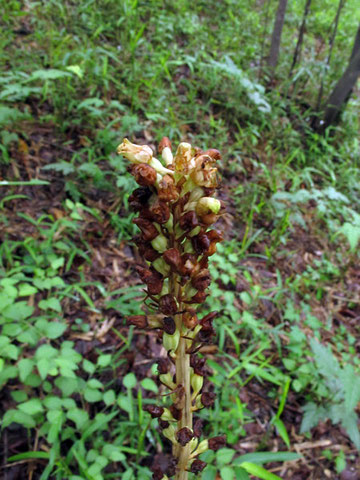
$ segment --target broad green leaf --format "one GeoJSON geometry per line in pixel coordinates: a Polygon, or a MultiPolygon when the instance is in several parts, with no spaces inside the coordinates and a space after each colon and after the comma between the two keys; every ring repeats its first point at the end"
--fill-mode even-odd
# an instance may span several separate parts
{"type": "Polygon", "coordinates": [[[46,328],[46,334],[49,339],[55,339],[59,337],[64,333],[67,328],[67,324],[53,321],[49,322],[46,328]]]}
{"type": "Polygon", "coordinates": [[[235,474],[234,470],[231,467],[225,466],[220,469],[220,475],[222,479],[223,480],[235,480],[235,474]]]}
{"type": "Polygon", "coordinates": [[[134,388],[137,384],[137,380],[134,374],[135,373],[129,373],[124,377],[123,382],[124,386],[129,389],[134,388]]]}
{"type": "Polygon", "coordinates": [[[23,383],[25,380],[32,371],[34,366],[34,361],[31,359],[24,358],[18,362],[19,374],[20,379],[23,383]]]}
{"type": "Polygon", "coordinates": [[[32,73],[30,79],[28,80],[53,80],[65,77],[71,77],[71,74],[67,72],[61,70],[55,69],[40,69],[42,70],[37,70],[32,73]]]}
{"type": "Polygon", "coordinates": [[[285,426],[281,419],[277,418],[274,418],[273,423],[275,426],[279,434],[287,446],[288,447],[290,448],[290,440],[285,426]]]}
{"type": "Polygon", "coordinates": [[[97,365],[99,365],[101,367],[105,367],[109,366],[112,360],[112,355],[108,354],[103,354],[99,356],[97,360],[97,365]]]}
{"type": "Polygon", "coordinates": [[[217,464],[222,465],[229,464],[232,460],[236,452],[232,449],[226,448],[220,448],[216,453],[216,458],[217,464]]]}
{"type": "Polygon", "coordinates": [[[73,421],[76,425],[77,430],[82,430],[83,427],[87,422],[89,418],[88,413],[84,410],[77,408],[76,408],[69,410],[66,415],[69,419],[73,421]]]}
{"type": "Polygon", "coordinates": [[[146,390],[154,392],[154,393],[158,393],[158,387],[156,383],[151,379],[149,378],[145,378],[140,382],[142,387],[146,390]]]}
{"type": "Polygon", "coordinates": [[[112,405],[114,404],[116,400],[116,396],[114,390],[109,390],[105,392],[103,396],[103,400],[104,402],[107,406],[112,405]]]}
{"type": "Polygon", "coordinates": [[[27,414],[31,415],[35,415],[42,412],[44,409],[42,404],[40,400],[36,398],[34,398],[18,405],[18,409],[27,414]]]}
{"type": "Polygon", "coordinates": [[[8,426],[12,423],[17,423],[27,428],[33,428],[37,425],[32,417],[32,416],[27,413],[23,412],[19,410],[12,409],[6,411],[2,419],[2,427],[4,428],[8,426]]]}
{"type": "Polygon", "coordinates": [[[103,399],[103,393],[100,391],[96,389],[90,388],[86,388],[84,392],[84,396],[85,400],[91,403],[97,402],[103,399]]]}

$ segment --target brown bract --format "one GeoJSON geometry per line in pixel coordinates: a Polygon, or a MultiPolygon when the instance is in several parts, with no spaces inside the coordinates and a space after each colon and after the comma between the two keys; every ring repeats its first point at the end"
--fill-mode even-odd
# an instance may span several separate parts
{"type": "Polygon", "coordinates": [[[171,294],[166,294],[161,297],[159,303],[159,307],[160,311],[166,315],[172,315],[176,314],[177,310],[177,304],[175,299],[173,295],[171,294]]]}
{"type": "Polygon", "coordinates": [[[156,228],[151,221],[148,220],[140,217],[133,219],[133,223],[137,225],[140,229],[142,233],[142,237],[144,241],[150,241],[157,237],[159,234],[158,230],[156,228]]]}

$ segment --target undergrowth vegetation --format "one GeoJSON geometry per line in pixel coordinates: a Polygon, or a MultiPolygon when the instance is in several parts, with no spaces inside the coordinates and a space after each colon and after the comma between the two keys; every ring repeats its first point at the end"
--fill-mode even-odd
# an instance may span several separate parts
{"type": "MultiPolygon", "coordinates": [[[[163,356],[155,334],[139,335],[137,329],[126,327],[124,316],[144,313],[138,308],[143,289],[133,272],[136,261],[131,239],[137,232],[127,199],[136,186],[122,159],[113,153],[124,135],[138,142],[154,145],[164,136],[193,143],[204,149],[214,146],[222,152],[222,197],[230,207],[220,223],[227,240],[219,246],[211,267],[213,283],[207,309],[222,313],[215,321],[218,348],[212,347],[207,351],[217,398],[214,408],[203,413],[206,434],[227,434],[228,447],[203,455],[209,465],[202,474],[202,480],[265,478],[304,479],[334,478],[359,467],[360,327],[359,255],[360,227],[359,139],[358,96],[352,97],[339,125],[320,135],[309,127],[322,78],[326,95],[342,73],[360,17],[357,0],[348,0],[339,22],[330,69],[326,64],[329,31],[337,10],[332,0],[317,1],[309,17],[302,59],[289,77],[291,58],[305,2],[289,2],[276,78],[273,82],[261,59],[263,31],[267,50],[271,26],[265,24],[263,2],[182,0],[175,2],[115,0],[77,2],[0,0],[0,141],[0,229],[0,322],[1,478],[22,478],[68,480],[150,480],[152,456],[170,448],[156,430],[157,424],[142,407],[164,401],[156,381],[156,357],[163,356]],[[245,463],[258,465],[252,472],[241,467],[245,463]],[[306,442],[314,442],[309,452],[306,442]]],[[[274,15],[278,2],[270,2],[269,15],[274,15]]]]}

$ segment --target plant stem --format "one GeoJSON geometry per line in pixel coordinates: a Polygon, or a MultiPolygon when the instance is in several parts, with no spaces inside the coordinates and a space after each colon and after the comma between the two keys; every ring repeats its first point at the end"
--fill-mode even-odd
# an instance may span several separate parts
{"type": "MultiPolygon", "coordinates": [[[[181,337],[178,348],[176,351],[176,385],[184,387],[185,395],[183,405],[181,418],[178,422],[178,430],[184,427],[192,428],[191,394],[190,373],[190,356],[186,352],[186,339],[181,337]]],[[[188,463],[190,452],[189,448],[190,444],[189,443],[184,446],[178,445],[174,447],[174,453],[178,461],[178,471],[175,477],[176,480],[188,480],[188,473],[186,470],[188,463]]],[[[182,322],[181,315],[177,315],[176,322],[177,328],[182,332],[182,322]]]]}

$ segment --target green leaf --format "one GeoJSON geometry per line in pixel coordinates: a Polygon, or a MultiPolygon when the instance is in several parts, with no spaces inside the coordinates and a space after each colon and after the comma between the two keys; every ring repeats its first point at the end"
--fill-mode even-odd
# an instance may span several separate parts
{"type": "Polygon", "coordinates": [[[6,411],[2,419],[2,427],[4,428],[8,426],[12,423],[16,423],[22,425],[27,428],[34,428],[36,425],[36,423],[32,417],[28,414],[19,410],[12,409],[6,411]]]}
{"type": "Polygon", "coordinates": [[[222,479],[223,480],[234,480],[235,478],[235,473],[233,469],[231,467],[225,466],[220,469],[220,475],[222,479]]]}
{"type": "Polygon", "coordinates": [[[268,471],[262,467],[256,464],[248,462],[241,463],[241,467],[247,471],[247,472],[264,480],[282,480],[281,478],[274,474],[268,471]]]}
{"type": "Polygon", "coordinates": [[[114,390],[109,390],[105,392],[103,396],[103,400],[104,402],[107,406],[112,405],[114,404],[116,400],[116,396],[114,390]]]}
{"type": "Polygon", "coordinates": [[[274,418],[272,423],[274,424],[279,434],[287,446],[288,447],[290,448],[290,440],[285,426],[281,419],[277,418],[274,418]]]}
{"type": "Polygon", "coordinates": [[[29,451],[31,452],[26,452],[14,455],[8,458],[7,460],[11,462],[16,461],[18,461],[30,459],[49,459],[50,455],[50,453],[41,451],[29,451]]]}
{"type": "Polygon", "coordinates": [[[219,465],[229,464],[232,460],[236,452],[232,449],[226,448],[220,448],[216,453],[216,460],[219,465]]]}
{"type": "Polygon", "coordinates": [[[49,323],[48,324],[46,328],[46,336],[50,339],[55,339],[59,337],[64,333],[68,326],[64,323],[56,322],[54,321],[49,323]]]}
{"type": "Polygon", "coordinates": [[[22,321],[31,316],[34,311],[34,307],[28,305],[26,301],[20,301],[10,305],[3,310],[3,314],[7,319],[12,320],[18,322],[22,321]]]}
{"type": "MultiPolygon", "coordinates": [[[[43,358],[38,361],[37,360],[36,366],[42,380],[46,380],[45,379],[50,370],[54,368],[54,366],[53,361],[46,358],[43,358]]],[[[57,372],[57,368],[56,370],[56,374],[57,372]]]]}
{"type": "Polygon", "coordinates": [[[73,73],[80,78],[83,78],[83,73],[84,73],[82,69],[79,65],[71,65],[66,67],[66,70],[71,71],[69,72],[73,73]]]}
{"type": "Polygon", "coordinates": [[[304,433],[309,431],[318,424],[319,421],[327,418],[326,412],[324,408],[320,406],[317,406],[314,402],[310,402],[303,407],[304,413],[303,419],[301,424],[300,433],[304,433]]]}
{"type": "Polygon", "coordinates": [[[84,392],[84,399],[90,403],[98,402],[98,401],[102,400],[103,396],[102,392],[96,389],[90,388],[86,388],[84,392]]]}
{"type": "Polygon", "coordinates": [[[102,354],[104,355],[100,355],[97,360],[97,365],[101,367],[106,367],[109,365],[110,365],[112,359],[112,355],[108,354],[102,354]]]}
{"type": "Polygon", "coordinates": [[[345,410],[349,413],[353,411],[357,406],[360,400],[360,376],[355,374],[354,369],[352,365],[349,364],[344,367],[344,373],[342,381],[343,381],[345,398],[345,410]]]}
{"type": "Polygon", "coordinates": [[[39,308],[40,308],[43,310],[51,309],[57,312],[61,312],[61,306],[60,302],[57,298],[53,297],[50,298],[45,300],[41,300],[38,304],[39,308]]]}
{"type": "Polygon", "coordinates": [[[19,290],[18,296],[29,296],[37,293],[38,291],[35,287],[29,284],[23,283],[18,286],[19,290]]]}
{"type": "Polygon", "coordinates": [[[93,374],[95,372],[96,368],[96,367],[93,363],[86,359],[84,359],[83,362],[83,367],[86,372],[90,374],[93,374]]]}
{"type": "Polygon", "coordinates": [[[118,405],[124,410],[128,413],[131,413],[132,411],[132,401],[126,396],[124,396],[120,395],[117,400],[118,405]]]}
{"type": "Polygon", "coordinates": [[[18,362],[19,374],[20,379],[23,383],[25,380],[32,371],[34,366],[34,361],[30,359],[24,358],[18,362]]]}
{"type": "Polygon", "coordinates": [[[108,458],[110,460],[116,462],[124,461],[126,460],[126,456],[121,452],[119,447],[117,447],[114,445],[110,444],[106,444],[103,448],[102,450],[102,454],[108,458]]]}
{"type": "Polygon", "coordinates": [[[243,468],[239,467],[234,467],[235,475],[236,480],[250,480],[250,478],[247,472],[243,468]]]}
{"type": "Polygon", "coordinates": [[[130,389],[134,388],[137,384],[137,380],[135,375],[133,374],[135,373],[129,373],[124,377],[123,382],[124,386],[129,389],[130,389]]]}
{"type": "Polygon", "coordinates": [[[151,379],[149,378],[145,378],[140,382],[142,387],[146,390],[154,392],[154,393],[158,393],[158,387],[156,383],[151,379]]]}
{"type": "Polygon", "coordinates": [[[64,420],[65,420],[65,416],[63,412],[60,410],[51,410],[46,414],[47,418],[50,423],[50,428],[47,437],[47,439],[49,443],[53,443],[58,439],[61,428],[64,420]]]}
{"type": "Polygon", "coordinates": [[[259,464],[263,464],[273,462],[283,462],[295,460],[301,458],[299,454],[291,452],[253,452],[255,453],[250,453],[242,455],[234,460],[233,464],[238,465],[244,462],[249,462],[259,464]]]}
{"type": "Polygon", "coordinates": [[[33,72],[29,80],[52,80],[59,79],[65,77],[71,77],[71,74],[67,72],[61,70],[55,69],[41,69],[33,72]]]}
{"type": "Polygon", "coordinates": [[[348,414],[344,414],[344,415],[341,419],[341,423],[344,428],[352,441],[358,450],[360,450],[360,433],[357,425],[358,421],[358,418],[356,412],[352,412],[348,414]]]}
{"type": "Polygon", "coordinates": [[[18,409],[27,414],[31,415],[35,415],[42,412],[44,409],[42,404],[40,400],[36,398],[32,398],[34,399],[28,400],[28,401],[18,405],[18,409]]]}
{"type": "Polygon", "coordinates": [[[203,480],[215,480],[216,478],[217,471],[215,467],[210,465],[208,465],[203,472],[201,478],[203,480]]]}
{"type": "Polygon", "coordinates": [[[36,350],[35,356],[37,359],[46,358],[52,358],[56,357],[59,353],[59,351],[50,345],[46,344],[45,344],[41,346],[36,350]]]}
{"type": "Polygon", "coordinates": [[[67,397],[73,394],[79,387],[79,383],[77,378],[69,378],[61,376],[61,377],[56,378],[55,383],[55,384],[62,392],[65,397],[67,397]]]}
{"type": "Polygon", "coordinates": [[[349,242],[351,251],[354,252],[359,242],[360,238],[360,227],[351,223],[347,222],[346,221],[338,232],[343,234],[349,242]]]}
{"type": "Polygon", "coordinates": [[[82,429],[88,421],[89,419],[88,413],[84,410],[77,408],[76,408],[69,410],[67,413],[67,417],[75,423],[76,425],[77,430],[82,430],[82,429]]]}

